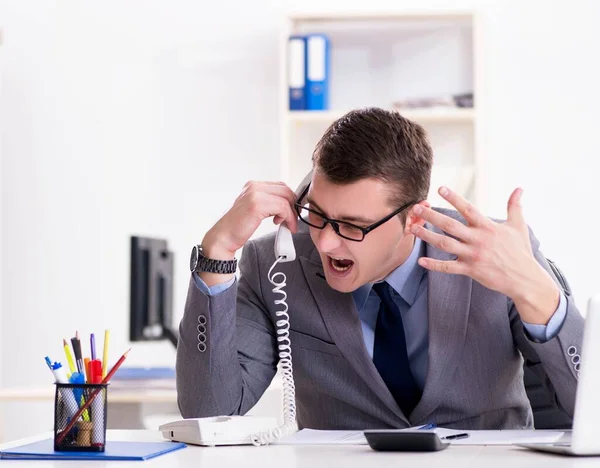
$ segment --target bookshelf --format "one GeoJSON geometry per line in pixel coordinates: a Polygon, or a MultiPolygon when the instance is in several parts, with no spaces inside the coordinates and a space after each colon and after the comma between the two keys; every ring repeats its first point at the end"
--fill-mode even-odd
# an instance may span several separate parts
{"type": "Polygon", "coordinates": [[[473,11],[342,11],[289,13],[285,19],[280,41],[280,162],[281,178],[294,189],[311,166],[312,151],[319,138],[330,124],[351,109],[372,106],[396,110],[406,117],[422,125],[427,132],[434,151],[434,166],[429,200],[436,206],[449,206],[437,194],[437,186],[444,184],[450,186],[477,205],[479,188],[477,182],[483,168],[479,148],[480,109],[479,76],[477,72],[479,42],[476,15],[473,11]],[[287,42],[290,35],[310,32],[327,34],[330,40],[330,107],[324,111],[290,111],[288,105],[288,83],[287,79],[288,51],[287,42]],[[397,107],[398,102],[417,99],[447,97],[473,92],[475,107],[438,106],[434,107],[397,107]]]}
{"type": "MultiPolygon", "coordinates": [[[[461,108],[442,109],[436,108],[434,109],[406,109],[401,112],[404,117],[424,125],[430,123],[457,123],[461,122],[468,123],[472,123],[475,116],[473,109],[461,108]]],[[[344,115],[349,109],[342,111],[287,111],[285,118],[290,123],[308,123],[313,122],[330,123],[344,115]]]]}

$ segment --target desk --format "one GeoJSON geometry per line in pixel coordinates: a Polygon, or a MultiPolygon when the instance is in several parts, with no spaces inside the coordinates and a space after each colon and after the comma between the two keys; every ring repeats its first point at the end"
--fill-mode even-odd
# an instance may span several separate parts
{"type": "MultiPolygon", "coordinates": [[[[211,467],[225,468],[229,467],[292,468],[330,468],[334,466],[342,468],[366,468],[372,466],[379,468],[419,467],[428,468],[470,467],[501,468],[534,468],[543,464],[544,468],[554,468],[596,466],[600,465],[600,458],[574,458],[533,452],[516,447],[484,446],[452,446],[442,452],[422,453],[392,453],[376,452],[364,446],[278,446],[258,447],[248,446],[226,447],[201,447],[193,446],[143,462],[90,462],[89,466],[98,464],[108,468],[120,468],[136,466],[142,468],[173,466],[184,468],[211,467]]],[[[163,440],[158,431],[109,430],[106,440],[153,441],[163,440]]],[[[60,461],[2,461],[2,466],[51,468],[72,467],[78,462],[60,461]]],[[[0,449],[5,449],[53,436],[50,432],[41,435],[1,445],[0,449]]]]}

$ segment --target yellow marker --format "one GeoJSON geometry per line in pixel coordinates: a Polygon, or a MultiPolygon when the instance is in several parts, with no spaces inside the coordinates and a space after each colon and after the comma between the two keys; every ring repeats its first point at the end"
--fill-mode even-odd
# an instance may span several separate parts
{"type": "Polygon", "coordinates": [[[106,329],[105,331],[104,342],[103,353],[102,372],[102,376],[103,380],[106,377],[108,364],[108,350],[110,335],[110,330],[106,329]]]}
{"type": "Polygon", "coordinates": [[[66,356],[70,371],[72,373],[76,372],[76,369],[72,354],[71,353],[70,348],[66,339],[63,339],[63,343],[66,356]]]}

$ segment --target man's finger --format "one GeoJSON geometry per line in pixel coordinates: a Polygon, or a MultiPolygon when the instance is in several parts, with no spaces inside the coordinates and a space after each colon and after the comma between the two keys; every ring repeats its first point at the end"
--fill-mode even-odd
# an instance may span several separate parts
{"type": "Polygon", "coordinates": [[[451,274],[457,274],[466,275],[466,268],[465,264],[457,260],[451,261],[443,261],[431,259],[432,258],[421,257],[418,261],[419,265],[420,265],[428,270],[451,274]]]}
{"type": "Polygon", "coordinates": [[[521,202],[521,198],[523,191],[520,187],[514,190],[509,198],[507,208],[507,221],[512,224],[525,224],[522,208],[521,202]]]}
{"type": "Polygon", "coordinates": [[[294,204],[297,200],[297,198],[295,194],[290,187],[282,183],[278,182],[252,182],[251,186],[253,190],[263,192],[268,194],[273,195],[279,196],[286,199],[290,204],[294,204]]]}
{"type": "Polygon", "coordinates": [[[469,225],[476,226],[485,225],[491,221],[477,210],[477,208],[460,195],[446,187],[442,186],[438,192],[442,197],[455,207],[458,212],[465,218],[469,225]]]}
{"type": "Polygon", "coordinates": [[[459,256],[459,257],[467,255],[469,250],[468,246],[448,236],[432,232],[421,226],[413,225],[411,232],[415,235],[429,244],[434,246],[443,251],[459,256]]]}
{"type": "Polygon", "coordinates": [[[446,233],[458,238],[466,242],[470,241],[472,237],[470,228],[459,221],[451,218],[450,217],[425,206],[419,205],[415,205],[412,210],[415,215],[427,221],[446,233]]]}

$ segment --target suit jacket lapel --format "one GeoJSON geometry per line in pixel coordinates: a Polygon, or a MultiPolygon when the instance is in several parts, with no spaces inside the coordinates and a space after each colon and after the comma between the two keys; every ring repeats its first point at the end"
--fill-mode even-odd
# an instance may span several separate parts
{"type": "Polygon", "coordinates": [[[399,418],[408,424],[408,420],[403,414],[378,372],[365,348],[361,324],[355,304],[351,294],[339,292],[331,288],[323,277],[323,268],[316,249],[311,258],[300,257],[300,263],[312,294],[315,300],[330,335],[343,355],[361,377],[388,408],[399,418]]]}
{"type": "MultiPolygon", "coordinates": [[[[439,406],[456,368],[465,342],[469,315],[472,281],[470,277],[428,271],[428,294],[429,360],[427,377],[423,394],[421,400],[410,415],[412,421],[421,421],[439,406]]],[[[431,258],[445,261],[456,260],[456,256],[439,250],[426,243],[426,256],[431,258]]],[[[443,233],[439,229],[427,223],[426,227],[434,232],[443,233]]]]}

